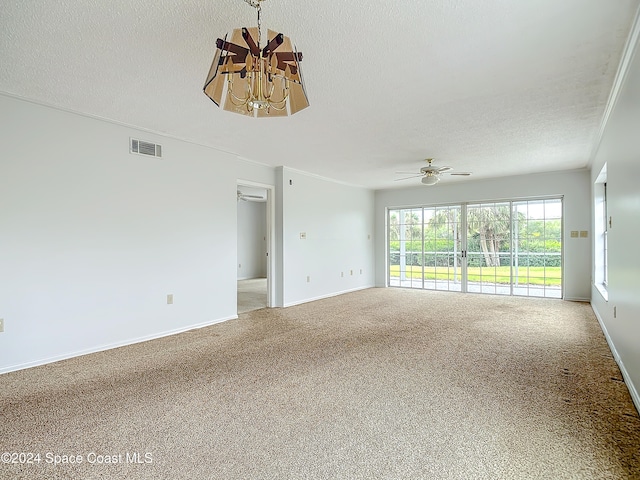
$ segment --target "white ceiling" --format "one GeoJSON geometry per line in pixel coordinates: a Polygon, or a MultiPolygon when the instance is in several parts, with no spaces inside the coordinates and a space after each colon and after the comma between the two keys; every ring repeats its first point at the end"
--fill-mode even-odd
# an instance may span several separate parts
{"type": "MultiPolygon", "coordinates": [[[[256,10],[242,0],[4,0],[0,12],[0,92],[142,128],[205,145],[271,166],[283,165],[341,181],[373,188],[415,186],[419,179],[396,182],[396,171],[418,171],[428,156],[459,171],[473,171],[471,179],[586,167],[595,146],[606,106],[640,0],[370,0],[363,2],[268,0],[263,5],[263,26],[287,34],[304,54],[303,69],[311,106],[289,118],[254,119],[219,110],[201,91],[214,54],[216,39],[235,28],[256,26],[256,10]]],[[[442,182],[465,181],[467,177],[446,177],[442,182]]]]}

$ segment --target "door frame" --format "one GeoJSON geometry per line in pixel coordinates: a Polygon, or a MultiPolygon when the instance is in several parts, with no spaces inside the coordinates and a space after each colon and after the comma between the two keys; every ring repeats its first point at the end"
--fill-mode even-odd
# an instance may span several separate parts
{"type": "MultiPolygon", "coordinates": [[[[249,187],[265,189],[267,194],[266,209],[266,244],[267,266],[267,307],[271,308],[276,305],[274,282],[276,268],[275,257],[273,250],[275,243],[275,186],[247,180],[238,179],[236,183],[238,187],[244,186],[249,187]]],[[[236,266],[238,262],[236,249],[236,266]]],[[[237,228],[236,230],[236,245],[237,243],[237,228]]]]}

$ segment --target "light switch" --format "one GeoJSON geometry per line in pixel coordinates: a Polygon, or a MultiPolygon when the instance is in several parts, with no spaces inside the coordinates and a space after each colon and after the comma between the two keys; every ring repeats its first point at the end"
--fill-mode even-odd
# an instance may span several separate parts
{"type": "Polygon", "coordinates": [[[580,231],[580,237],[583,238],[587,238],[588,236],[588,231],[580,231]]]}
{"type": "Polygon", "coordinates": [[[579,232],[577,231],[571,231],[571,238],[578,238],[579,234],[579,232]]]}

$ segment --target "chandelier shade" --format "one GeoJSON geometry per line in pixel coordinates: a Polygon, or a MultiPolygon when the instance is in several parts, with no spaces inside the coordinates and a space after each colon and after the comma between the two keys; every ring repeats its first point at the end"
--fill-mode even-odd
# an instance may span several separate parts
{"type": "Polygon", "coordinates": [[[289,37],[268,29],[265,47],[261,47],[260,14],[260,6],[258,2],[258,27],[234,29],[231,34],[217,40],[217,49],[204,86],[204,93],[219,107],[231,112],[253,117],[279,117],[291,115],[309,106],[300,65],[303,55],[294,48],[289,37]]]}

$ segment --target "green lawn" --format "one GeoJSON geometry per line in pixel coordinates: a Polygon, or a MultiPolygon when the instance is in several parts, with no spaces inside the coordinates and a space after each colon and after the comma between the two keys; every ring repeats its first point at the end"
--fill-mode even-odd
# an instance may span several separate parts
{"type": "MultiPolygon", "coordinates": [[[[518,279],[521,284],[556,286],[561,286],[561,267],[519,267],[518,272],[518,279]]],[[[511,267],[506,266],[502,267],[492,267],[488,268],[472,267],[467,268],[468,282],[486,282],[502,284],[509,284],[511,281],[511,267]]],[[[424,267],[424,280],[454,280],[454,269],[451,267],[424,267]]],[[[407,266],[406,275],[417,280],[423,278],[423,267],[415,266],[407,266]]],[[[390,277],[400,277],[400,265],[390,265],[390,277]]],[[[458,268],[457,275],[457,279],[460,280],[461,271],[458,268]]]]}

